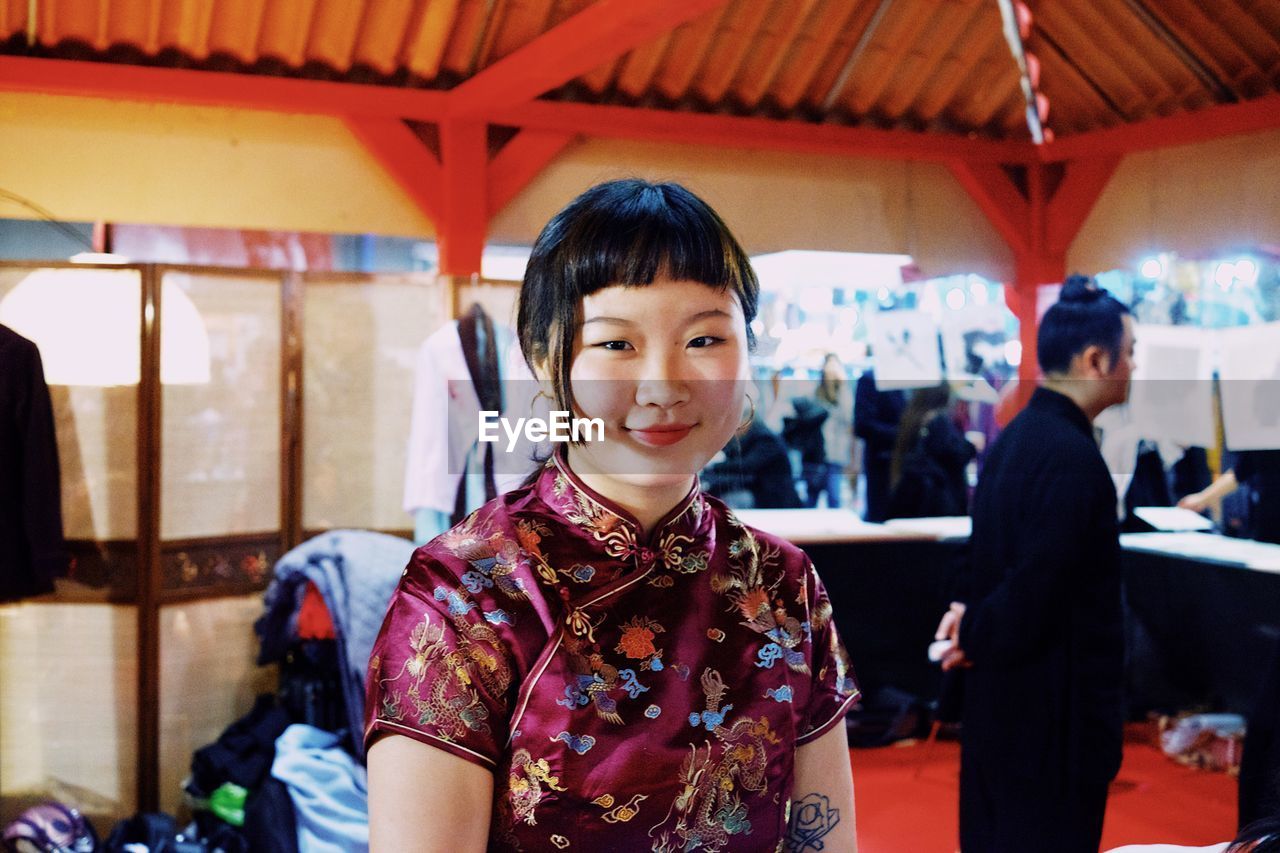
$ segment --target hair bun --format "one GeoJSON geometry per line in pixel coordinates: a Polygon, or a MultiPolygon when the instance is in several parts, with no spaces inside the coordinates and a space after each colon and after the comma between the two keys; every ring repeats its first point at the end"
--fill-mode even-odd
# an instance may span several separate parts
{"type": "Polygon", "coordinates": [[[1099,286],[1095,280],[1087,275],[1073,274],[1064,281],[1059,296],[1059,301],[1064,303],[1085,304],[1090,304],[1099,300],[1106,296],[1107,292],[1099,286]]]}

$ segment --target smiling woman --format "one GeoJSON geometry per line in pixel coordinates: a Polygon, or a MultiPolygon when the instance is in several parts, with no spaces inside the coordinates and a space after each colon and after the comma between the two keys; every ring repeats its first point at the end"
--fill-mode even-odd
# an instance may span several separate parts
{"type": "MultiPolygon", "coordinates": [[[[602,439],[569,436],[524,487],[497,499],[415,553],[397,589],[370,662],[367,729],[372,849],[690,851],[855,849],[852,778],[842,717],[859,694],[834,625],[826,592],[805,554],[787,542],[743,525],[722,503],[701,493],[696,475],[738,429],[749,405],[747,364],[759,285],[741,248],[711,208],[680,185],[621,181],[591,188],[552,219],[534,246],[520,297],[519,333],[524,354],[561,419],[502,425],[507,434],[552,431],[554,423],[598,422],[602,439]]],[[[497,423],[482,421],[482,431],[496,439],[497,423]]]]}

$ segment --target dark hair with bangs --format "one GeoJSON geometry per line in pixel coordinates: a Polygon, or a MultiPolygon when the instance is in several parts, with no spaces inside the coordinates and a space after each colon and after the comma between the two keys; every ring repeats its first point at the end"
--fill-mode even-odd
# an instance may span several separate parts
{"type": "Polygon", "coordinates": [[[1045,314],[1038,329],[1037,354],[1039,364],[1044,374],[1060,374],[1068,372],[1073,358],[1089,346],[1099,346],[1109,354],[1113,366],[1120,357],[1120,348],[1124,332],[1122,317],[1130,313],[1129,309],[1088,276],[1072,275],[1063,284],[1058,301],[1045,314]]]}
{"type": "Polygon", "coordinates": [[[574,412],[569,377],[573,348],[579,324],[582,298],[613,285],[644,286],[661,276],[678,281],[694,281],[735,293],[746,320],[749,347],[755,347],[750,325],[757,312],[759,284],[746,254],[714,209],[681,185],[627,179],[598,184],[581,194],[550,220],[534,244],[520,291],[517,326],[523,354],[530,367],[544,361],[552,385],[556,407],[574,412]]]}

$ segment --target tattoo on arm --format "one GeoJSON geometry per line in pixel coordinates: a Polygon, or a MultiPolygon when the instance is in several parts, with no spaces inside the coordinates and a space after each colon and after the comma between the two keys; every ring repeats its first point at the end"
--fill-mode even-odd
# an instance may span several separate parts
{"type": "Polygon", "coordinates": [[[829,834],[840,821],[840,810],[831,808],[828,798],[815,792],[807,795],[801,799],[792,799],[791,810],[785,847],[786,853],[802,853],[809,850],[820,851],[824,849],[823,838],[829,834]]]}

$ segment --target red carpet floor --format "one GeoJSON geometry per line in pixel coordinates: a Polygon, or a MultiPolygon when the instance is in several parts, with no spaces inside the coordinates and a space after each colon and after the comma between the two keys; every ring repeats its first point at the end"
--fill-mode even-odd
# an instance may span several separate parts
{"type": "MultiPolygon", "coordinates": [[[[957,849],[959,746],[954,741],[851,750],[855,788],[860,853],[950,853],[957,849]]],[[[1136,842],[1205,845],[1231,840],[1236,831],[1236,780],[1226,774],[1186,768],[1165,757],[1152,743],[1148,726],[1133,726],[1127,733],[1124,762],[1108,801],[1102,850],[1136,842]]]]}

